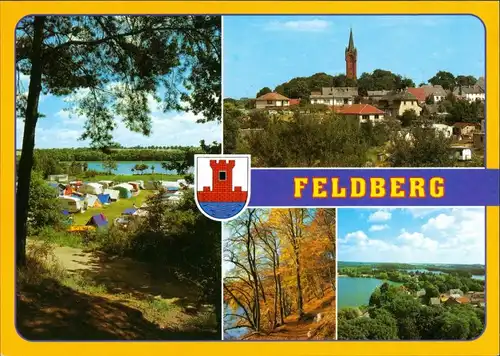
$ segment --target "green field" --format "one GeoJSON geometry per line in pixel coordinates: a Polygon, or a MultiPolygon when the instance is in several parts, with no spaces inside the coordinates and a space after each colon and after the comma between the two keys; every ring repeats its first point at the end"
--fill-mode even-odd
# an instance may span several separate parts
{"type": "Polygon", "coordinates": [[[140,206],[146,201],[148,197],[156,193],[156,191],[142,190],[138,196],[132,197],[128,199],[121,199],[108,205],[104,205],[99,208],[89,208],[86,212],[82,213],[73,214],[73,225],[85,225],[92,216],[98,214],[103,213],[111,224],[114,219],[122,215],[123,211],[129,208],[133,208],[134,202],[136,206],[140,206]]]}
{"type": "MultiPolygon", "coordinates": [[[[140,206],[148,199],[148,197],[156,193],[156,191],[146,190],[141,190],[139,195],[126,199],[121,199],[108,205],[104,205],[100,208],[90,208],[83,213],[73,214],[73,225],[85,225],[92,216],[98,214],[103,213],[107,218],[110,224],[111,222],[118,217],[122,215],[123,211],[128,208],[133,208],[133,205],[140,206]]],[[[146,174],[142,175],[100,175],[90,178],[78,178],[90,182],[97,182],[103,180],[110,180],[116,183],[121,182],[126,182],[140,180],[145,182],[155,180],[175,181],[184,177],[179,175],[155,174],[146,174]]]]}

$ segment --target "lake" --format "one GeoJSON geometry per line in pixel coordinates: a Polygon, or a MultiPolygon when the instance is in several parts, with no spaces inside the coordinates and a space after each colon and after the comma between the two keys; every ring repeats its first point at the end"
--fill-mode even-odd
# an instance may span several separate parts
{"type": "MultiPolygon", "coordinates": [[[[240,315],[244,314],[243,309],[239,308],[236,312],[232,311],[227,304],[224,304],[224,328],[228,328],[234,326],[236,322],[239,318],[232,316],[227,316],[227,314],[236,314],[240,315]]],[[[247,333],[250,330],[247,328],[237,328],[225,331],[224,332],[224,339],[238,339],[247,333]]]]}
{"type": "MultiPolygon", "coordinates": [[[[154,172],[160,174],[177,174],[176,170],[166,170],[162,167],[161,162],[155,161],[118,161],[117,164],[117,169],[113,171],[114,174],[121,175],[128,175],[132,174],[132,170],[136,164],[146,164],[149,168],[143,172],[147,174],[152,173],[151,166],[154,166],[155,168],[154,172]]],[[[103,162],[99,161],[88,161],[88,170],[94,170],[102,172],[107,170],[103,166],[103,162]]]]}
{"type": "MultiPolygon", "coordinates": [[[[362,278],[339,276],[337,280],[338,285],[337,288],[337,309],[339,310],[346,307],[358,307],[362,305],[368,305],[370,297],[373,292],[378,286],[382,285],[385,281],[374,278],[362,278]]],[[[390,285],[401,285],[401,283],[387,281],[390,285]]]]}

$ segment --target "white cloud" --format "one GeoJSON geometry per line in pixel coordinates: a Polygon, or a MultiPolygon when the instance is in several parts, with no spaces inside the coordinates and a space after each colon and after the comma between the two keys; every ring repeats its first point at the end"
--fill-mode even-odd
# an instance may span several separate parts
{"type": "Polygon", "coordinates": [[[398,236],[398,239],[402,240],[410,246],[417,249],[422,249],[430,251],[436,251],[439,245],[438,241],[429,238],[424,236],[423,234],[418,232],[410,233],[404,230],[403,230],[402,234],[398,236]]]}
{"type": "Polygon", "coordinates": [[[390,227],[386,224],[382,225],[372,225],[369,229],[369,231],[375,232],[377,231],[381,231],[389,228],[390,227]]]}
{"type": "Polygon", "coordinates": [[[386,209],[381,209],[383,210],[379,210],[371,214],[368,219],[369,222],[380,222],[387,221],[391,219],[392,213],[390,212],[386,209]]]}
{"type": "Polygon", "coordinates": [[[427,223],[422,226],[422,230],[428,230],[432,229],[443,230],[450,228],[455,222],[455,217],[451,215],[448,215],[443,213],[441,214],[440,214],[434,218],[430,218],[427,223]]]}
{"type": "Polygon", "coordinates": [[[362,231],[355,231],[357,232],[352,232],[347,234],[344,239],[340,239],[339,242],[346,242],[354,240],[355,241],[364,241],[368,240],[368,236],[362,231]]]}
{"type": "Polygon", "coordinates": [[[327,21],[318,19],[313,19],[311,20],[304,20],[282,21],[273,21],[267,24],[266,29],[269,30],[281,30],[303,32],[321,32],[326,30],[330,27],[331,23],[327,21]]]}
{"type": "MultiPolygon", "coordinates": [[[[395,262],[404,263],[485,263],[485,208],[436,208],[432,217],[428,217],[419,224],[419,220],[424,216],[433,213],[428,211],[421,211],[408,221],[396,236],[387,232],[383,234],[384,239],[371,239],[361,231],[354,232],[347,234],[344,240],[339,240],[339,259],[349,261],[395,262]]],[[[371,225],[370,232],[376,226],[391,226],[391,223],[371,225]]],[[[409,218],[401,220],[394,218],[398,225],[409,218]]]]}

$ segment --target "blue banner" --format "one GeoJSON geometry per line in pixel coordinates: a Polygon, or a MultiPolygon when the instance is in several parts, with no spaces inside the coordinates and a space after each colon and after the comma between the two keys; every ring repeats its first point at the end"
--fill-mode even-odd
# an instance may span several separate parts
{"type": "Polygon", "coordinates": [[[251,171],[251,189],[249,207],[326,207],[349,206],[500,206],[500,171],[480,168],[426,169],[354,169],[272,169],[253,169],[251,171]]]}

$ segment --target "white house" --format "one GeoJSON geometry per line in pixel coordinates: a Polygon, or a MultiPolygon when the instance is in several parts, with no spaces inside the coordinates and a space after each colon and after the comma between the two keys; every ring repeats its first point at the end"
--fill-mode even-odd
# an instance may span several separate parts
{"type": "Polygon", "coordinates": [[[447,94],[446,92],[441,85],[425,85],[420,88],[424,89],[425,94],[426,98],[430,97],[434,103],[437,103],[446,99],[447,94]]]}
{"type": "Polygon", "coordinates": [[[280,94],[275,92],[271,92],[263,95],[259,97],[255,100],[255,105],[256,109],[262,109],[280,107],[286,107],[290,106],[290,99],[280,94]]]}
{"type": "Polygon", "coordinates": [[[446,138],[450,138],[453,134],[453,128],[454,127],[443,124],[432,124],[432,126],[436,131],[441,132],[443,133],[446,138]]]}
{"type": "Polygon", "coordinates": [[[454,92],[454,95],[467,101],[472,102],[477,101],[475,100],[485,101],[485,90],[479,85],[476,85],[472,86],[462,86],[455,88],[454,92]]]}
{"type": "Polygon", "coordinates": [[[323,87],[320,92],[312,92],[310,96],[310,104],[321,104],[331,106],[352,105],[356,96],[358,95],[358,87],[323,87]]]}
{"type": "Polygon", "coordinates": [[[341,116],[354,117],[359,120],[360,123],[371,121],[372,123],[376,123],[384,119],[384,112],[381,110],[371,105],[367,104],[355,104],[351,105],[345,105],[336,109],[335,112],[341,116]]]}
{"type": "Polygon", "coordinates": [[[418,99],[412,94],[408,92],[394,92],[387,95],[379,100],[379,107],[385,111],[389,116],[395,117],[403,115],[404,111],[413,110],[419,117],[422,110],[418,103],[418,99]]]}

